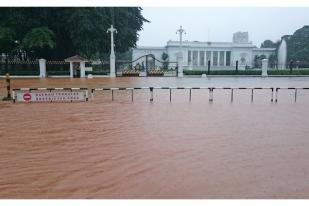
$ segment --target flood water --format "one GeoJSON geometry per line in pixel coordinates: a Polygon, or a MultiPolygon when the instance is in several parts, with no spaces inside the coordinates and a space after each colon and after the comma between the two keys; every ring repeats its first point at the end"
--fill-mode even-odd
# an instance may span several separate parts
{"type": "MultiPolygon", "coordinates": [[[[294,102],[294,90],[280,90],[277,104],[270,101],[271,94],[270,90],[255,91],[253,103],[250,90],[234,90],[234,101],[230,102],[230,91],[214,90],[214,102],[208,102],[208,90],[193,90],[190,103],[188,90],[173,90],[171,103],[168,90],[154,90],[154,102],[149,102],[149,90],[134,91],[134,102],[131,101],[131,91],[115,91],[113,102],[110,91],[97,91],[89,102],[71,103],[18,103],[0,102],[0,198],[227,198],[309,198],[309,90],[298,91],[297,102],[294,102]]],[[[87,79],[13,79],[12,88],[29,87],[76,87],[159,86],[215,86],[238,87],[254,86],[259,87],[309,87],[309,78],[302,77],[286,78],[255,78],[251,77],[233,78],[213,77],[215,78],[121,78],[111,79],[107,78],[87,79]]],[[[0,80],[0,96],[5,96],[4,81],[0,80]]]]}

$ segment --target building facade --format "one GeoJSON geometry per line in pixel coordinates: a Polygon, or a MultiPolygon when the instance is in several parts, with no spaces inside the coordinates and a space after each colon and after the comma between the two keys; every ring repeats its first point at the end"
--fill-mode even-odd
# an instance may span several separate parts
{"type": "MultiPolygon", "coordinates": [[[[256,55],[264,55],[267,59],[271,54],[275,54],[277,48],[258,48],[250,42],[248,32],[238,32],[234,33],[232,42],[211,42],[189,41],[182,41],[183,61],[183,65],[184,69],[197,70],[206,70],[209,62],[212,69],[234,69],[236,65],[236,61],[238,61],[239,69],[252,68],[254,67],[254,59],[256,55]]],[[[180,51],[180,41],[168,41],[166,46],[162,47],[138,47],[134,49],[133,48],[132,59],[134,61],[142,56],[152,54],[157,59],[162,61],[162,54],[164,53],[168,54],[170,62],[176,62],[177,53],[180,51]]],[[[134,63],[141,63],[145,60],[141,59],[134,63]]],[[[156,66],[159,66],[156,62],[156,66]]]]}

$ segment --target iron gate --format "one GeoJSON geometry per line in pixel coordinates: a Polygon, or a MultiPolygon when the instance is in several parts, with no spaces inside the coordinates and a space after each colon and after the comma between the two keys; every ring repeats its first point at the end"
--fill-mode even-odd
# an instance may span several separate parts
{"type": "Polygon", "coordinates": [[[172,77],[178,75],[178,67],[177,62],[165,61],[160,60],[156,59],[154,55],[153,54],[149,54],[140,57],[132,61],[124,61],[120,60],[116,61],[116,75],[117,77],[122,76],[134,76],[138,77],[155,76],[167,77],[168,76],[172,77]]]}

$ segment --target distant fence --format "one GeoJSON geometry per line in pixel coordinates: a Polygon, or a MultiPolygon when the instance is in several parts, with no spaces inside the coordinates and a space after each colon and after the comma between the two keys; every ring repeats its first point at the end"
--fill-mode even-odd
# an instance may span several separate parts
{"type": "Polygon", "coordinates": [[[86,75],[90,74],[95,75],[109,75],[110,73],[110,65],[109,61],[96,61],[92,62],[88,62],[86,63],[86,67],[92,67],[92,71],[86,71],[86,75]]]}
{"type": "Polygon", "coordinates": [[[9,73],[11,75],[19,75],[26,76],[39,75],[40,71],[39,70],[39,62],[37,61],[8,61],[7,63],[3,61],[1,61],[0,64],[0,75],[4,75],[7,73],[9,73]]]}
{"type": "Polygon", "coordinates": [[[47,76],[58,75],[70,75],[70,64],[68,62],[62,61],[46,61],[46,74],[47,76]]]}

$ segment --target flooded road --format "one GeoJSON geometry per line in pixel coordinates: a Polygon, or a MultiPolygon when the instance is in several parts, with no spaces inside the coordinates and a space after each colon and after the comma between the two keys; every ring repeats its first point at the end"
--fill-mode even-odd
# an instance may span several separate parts
{"type": "MultiPolygon", "coordinates": [[[[254,102],[250,101],[250,91],[235,91],[234,103],[230,103],[230,91],[215,91],[213,104],[208,101],[208,90],[192,91],[192,101],[188,102],[188,90],[173,90],[173,101],[169,102],[169,91],[154,91],[154,102],[149,103],[149,91],[134,92],[134,102],[131,102],[130,91],[115,91],[115,101],[111,101],[110,91],[96,92],[93,101],[77,103],[31,103],[31,104],[0,102],[0,198],[7,198],[309,198],[309,91],[299,91],[297,103],[294,102],[293,91],[280,91],[278,104],[270,102],[270,91],[256,91],[254,102]]],[[[86,80],[54,79],[39,80],[29,79],[12,80],[13,88],[24,87],[51,87],[86,86],[91,88],[105,86],[111,87],[120,86],[262,86],[288,86],[309,87],[309,78],[216,78],[207,79],[195,78],[119,78],[115,79],[103,78],[86,80]]],[[[0,96],[5,94],[4,81],[1,82],[0,96]]]]}

